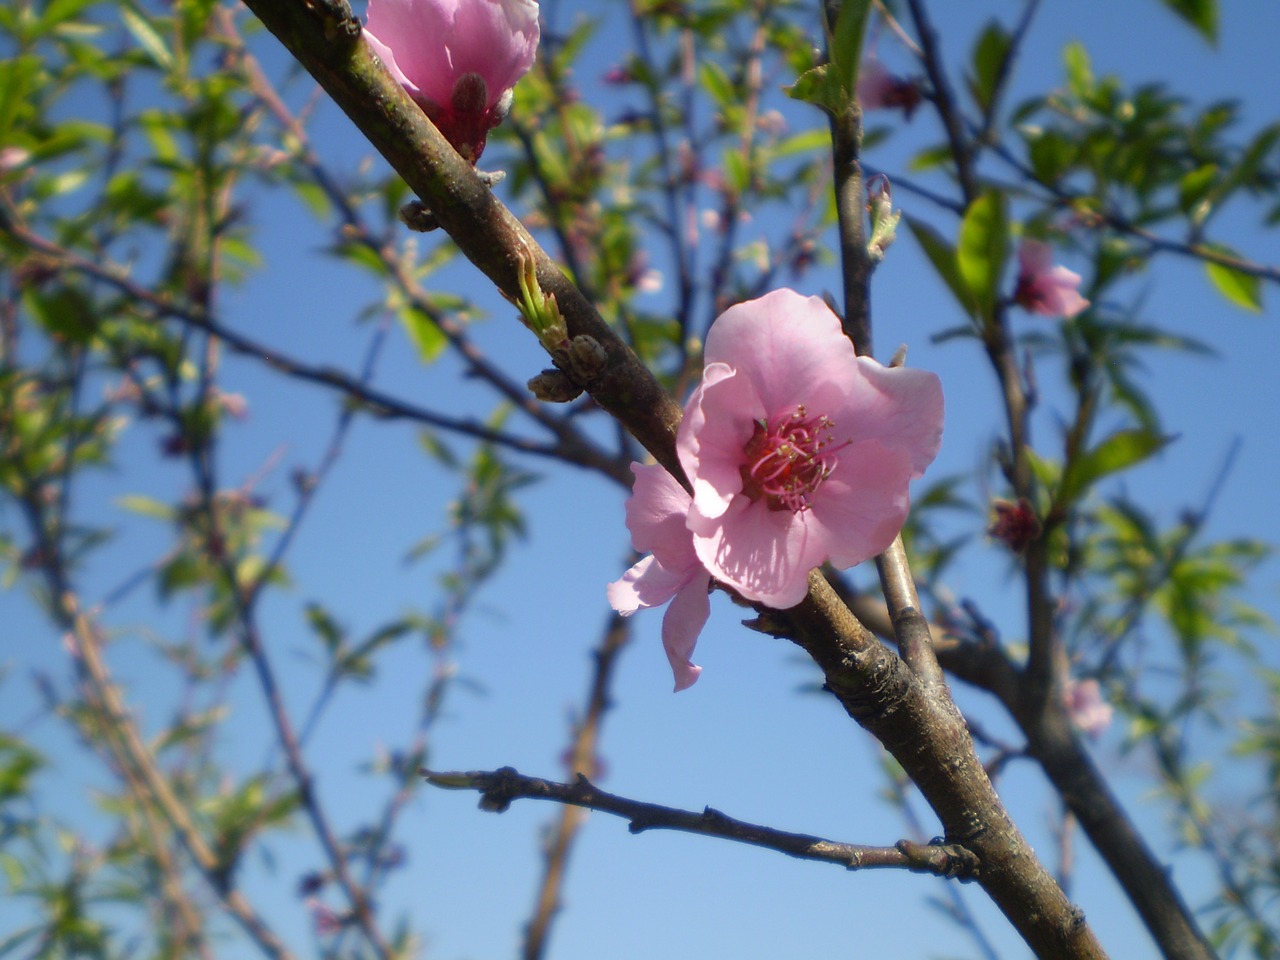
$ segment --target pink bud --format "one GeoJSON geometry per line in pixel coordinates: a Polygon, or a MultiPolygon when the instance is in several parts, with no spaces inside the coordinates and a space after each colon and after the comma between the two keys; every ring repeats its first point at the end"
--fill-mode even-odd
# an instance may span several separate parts
{"type": "Polygon", "coordinates": [[[1072,317],[1089,307],[1089,301],[1079,294],[1080,275],[1064,267],[1052,264],[1052,249],[1048,244],[1031,239],[1024,239],[1019,250],[1019,273],[1013,298],[1014,302],[1030,312],[1047,316],[1072,317]]]}
{"type": "Polygon", "coordinates": [[[510,89],[533,65],[539,38],[538,5],[534,0],[369,0],[365,34],[373,50],[463,157],[475,164],[484,148],[488,131],[502,121],[510,105],[510,89]]]}

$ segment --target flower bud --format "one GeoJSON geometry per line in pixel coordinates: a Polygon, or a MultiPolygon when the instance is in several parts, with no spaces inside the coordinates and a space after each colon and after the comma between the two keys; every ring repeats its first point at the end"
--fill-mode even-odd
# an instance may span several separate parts
{"type": "Polygon", "coordinates": [[[488,131],[501,122],[509,109],[511,88],[534,63],[539,37],[538,4],[532,0],[370,0],[364,36],[392,75],[409,92],[459,153],[474,165],[484,148],[488,131]]]}
{"type": "Polygon", "coordinates": [[[535,397],[543,402],[564,403],[574,400],[583,392],[581,387],[571,381],[565,373],[556,369],[546,369],[528,381],[528,387],[535,397]]]}
{"type": "Polygon", "coordinates": [[[579,335],[571,338],[566,352],[568,364],[572,375],[581,382],[590,383],[602,373],[607,363],[607,353],[601,344],[590,335],[579,335]]]}

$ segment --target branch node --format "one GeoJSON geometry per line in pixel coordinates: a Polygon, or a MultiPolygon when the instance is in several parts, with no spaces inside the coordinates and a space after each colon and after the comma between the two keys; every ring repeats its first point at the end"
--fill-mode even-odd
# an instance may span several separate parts
{"type": "Polygon", "coordinates": [[[408,229],[418,232],[426,233],[437,229],[440,225],[435,215],[421,199],[416,199],[401,206],[398,212],[398,218],[408,229]]]}
{"type": "Polygon", "coordinates": [[[928,873],[965,882],[974,880],[979,876],[981,863],[977,855],[959,843],[945,844],[940,837],[924,845],[905,839],[897,842],[894,847],[908,860],[908,868],[915,872],[928,873]]]}
{"type": "Polygon", "coordinates": [[[360,21],[354,14],[347,0],[308,0],[306,5],[321,23],[325,38],[329,42],[341,42],[344,48],[351,47],[360,36],[362,29],[360,21]]]}

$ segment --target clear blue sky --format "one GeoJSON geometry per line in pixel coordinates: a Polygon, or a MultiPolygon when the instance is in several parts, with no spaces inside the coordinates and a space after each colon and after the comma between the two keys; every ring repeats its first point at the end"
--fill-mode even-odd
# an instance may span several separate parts
{"type": "MultiPolygon", "coordinates": [[[[604,733],[607,790],[695,810],[707,803],[740,818],[852,842],[893,843],[907,828],[879,798],[878,747],[826,699],[796,693],[816,675],[791,645],[743,630],[736,610],[718,596],[695,658],[706,670],[695,688],[676,697],[658,639],[660,614],[638,614],[604,733]]],[[[943,893],[942,880],[890,873],[854,874],[732,844],[658,831],[632,838],[621,821],[596,813],[579,841],[550,955],[560,958],[904,958],[969,955],[954,926],[921,901],[943,893]]],[[[523,495],[532,533],[466,619],[455,656],[458,670],[484,689],[453,688],[445,717],[432,732],[429,762],[434,769],[481,769],[510,764],[527,773],[559,777],[569,715],[584,699],[593,647],[605,618],[604,585],[627,565],[621,493],[584,474],[534,465],[546,478],[523,495]]],[[[1263,316],[1244,315],[1215,295],[1199,267],[1166,257],[1129,287],[1144,316],[1214,344],[1220,359],[1170,358],[1151,364],[1147,381],[1177,442],[1125,483],[1165,520],[1201,500],[1233,436],[1245,444],[1208,532],[1280,541],[1273,477],[1280,466],[1275,359],[1280,353],[1280,309],[1273,289],[1263,316]]],[[[407,567],[400,559],[420,536],[443,527],[452,481],[421,456],[412,427],[360,420],[290,559],[295,588],[275,594],[263,612],[272,654],[294,711],[303,712],[321,678],[299,612],[319,598],[358,636],[407,609],[433,607],[432,566],[407,567]]],[[[402,833],[411,864],[384,896],[382,910],[410,910],[436,960],[511,957],[527,918],[540,865],[538,832],[558,811],[526,801],[500,816],[479,812],[473,794],[427,791],[415,800],[402,833]]],[[[1224,4],[1221,47],[1215,52],[1153,0],[1045,4],[1018,66],[1021,94],[1043,90],[1062,81],[1060,50],[1069,39],[1083,40],[1098,72],[1167,83],[1196,102],[1242,96],[1247,132],[1274,121],[1274,41],[1280,34],[1280,4],[1224,4]]],[[[230,324],[297,357],[353,369],[371,328],[353,325],[354,313],[377,294],[320,254],[330,236],[291,199],[261,197],[251,211],[266,259],[264,270],[222,303],[230,324]]],[[[929,337],[960,318],[906,235],[875,277],[876,341],[886,358],[900,341],[909,344],[911,364],[941,374],[949,408],[943,451],[929,476],[971,472],[997,423],[993,376],[970,344],[930,345],[929,337]]],[[[408,646],[389,655],[375,686],[342,692],[309,748],[321,792],[340,824],[354,824],[382,800],[383,792],[359,768],[379,745],[403,742],[428,663],[408,646]]],[[[234,486],[280,455],[257,488],[287,512],[291,468],[314,465],[327,442],[337,404],[326,391],[285,381],[254,362],[229,357],[224,385],[249,397],[252,418],[225,431],[224,483],[234,486]]],[[[0,661],[10,674],[0,695],[0,729],[18,728],[56,758],[44,789],[50,808],[77,817],[104,774],[82,758],[54,718],[38,719],[29,671],[66,675],[62,648],[19,590],[0,595],[0,661]]],[[[254,859],[242,875],[253,898],[306,956],[308,917],[292,890],[299,874],[321,865],[300,826],[293,839],[271,841],[275,872],[254,859]]],[[[97,517],[124,493],[174,497],[188,485],[182,464],[154,462],[155,437],[142,428],[125,438],[116,469],[85,486],[81,509],[97,517]]],[[[1114,958],[1148,960],[1157,954],[1091,850],[1081,841],[1074,893],[1114,958]]],[[[176,637],[196,629],[181,602],[158,613],[145,589],[113,611],[112,665],[137,692],[155,675],[142,637],[150,630],[176,637]]],[[[460,409],[475,392],[450,358],[424,370],[395,328],[377,382],[382,389],[435,407],[460,409]]],[[[521,378],[546,365],[502,301],[476,293],[484,281],[466,267],[447,275],[494,310],[475,339],[521,378]]],[[[1142,754],[1117,755],[1121,732],[1113,729],[1095,750],[1153,845],[1168,852],[1172,843],[1147,795],[1142,754]]],[[[91,600],[169,545],[165,527],[122,521],[118,539],[87,583],[91,600]]],[[[1023,628],[997,559],[978,551],[951,579],[956,594],[974,596],[1012,638],[1023,628]]],[[[1052,865],[1052,802],[1034,768],[1014,765],[1001,784],[1014,816],[1052,865]]],[[[259,764],[270,739],[247,672],[240,678],[222,749],[228,764],[259,764]]],[[[958,63],[988,14],[1012,19],[1021,3],[934,3],[943,46],[958,63]]],[[[317,127],[319,149],[342,165],[372,152],[328,106],[317,127]]],[[[1276,261],[1275,234],[1259,233],[1253,211],[1237,210],[1219,225],[1223,237],[1259,259],[1276,261]]],[[[914,146],[937,139],[936,121],[923,108],[906,131],[868,159],[893,171],[914,146]]],[[[965,896],[1007,958],[1026,953],[975,887],[965,896]]],[[[1171,857],[1177,879],[1197,904],[1209,893],[1200,859],[1171,857]]],[[[1254,603],[1280,617],[1274,562],[1255,579],[1254,603]]],[[[149,693],[140,700],[151,728],[164,722],[170,702],[149,693]]],[[[808,276],[802,293],[839,288],[833,272],[808,276]]],[[[959,700],[1008,733],[974,693],[959,690],[959,700]]],[[[584,71],[609,66],[608,28],[584,71]]],[[[885,36],[879,54],[893,68],[909,61],[885,36]]],[[[586,8],[620,24],[617,6],[587,3],[586,8]]],[[[588,98],[599,87],[581,75],[588,98]]]]}

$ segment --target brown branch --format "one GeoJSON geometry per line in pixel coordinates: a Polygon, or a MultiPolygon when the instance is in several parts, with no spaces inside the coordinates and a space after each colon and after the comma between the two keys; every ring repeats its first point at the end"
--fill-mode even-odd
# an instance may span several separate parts
{"type": "Polygon", "coordinates": [[[783,613],[765,613],[751,625],[772,634],[780,629],[813,657],[826,675],[826,689],[837,697],[848,714],[881,742],[898,761],[941,820],[947,841],[965,846],[978,856],[983,866],[978,882],[1040,958],[1102,958],[1107,956],[1078,909],[1070,903],[1009,818],[977,756],[965,722],[950,697],[915,674],[856,620],[839,599],[825,579],[816,571],[811,575],[808,601],[783,613]]]}
{"type": "Polygon", "coordinates": [[[472,789],[481,792],[480,808],[501,813],[516,799],[541,799],[614,814],[630,821],[629,832],[636,834],[652,829],[668,829],[739,842],[780,852],[795,858],[837,864],[849,870],[895,868],[953,878],[967,878],[979,875],[983,866],[971,852],[956,844],[920,844],[905,839],[890,847],[857,845],[823,839],[815,836],[787,832],[734,819],[708,806],[700,813],[629,799],[599,790],[581,773],[573,784],[568,784],[522,775],[509,766],[493,771],[459,772],[421,772],[430,784],[447,789],[472,789]]]}
{"type": "Polygon", "coordinates": [[[965,134],[963,121],[952,92],[935,31],[930,21],[923,0],[906,0],[918,36],[924,68],[933,90],[932,100],[942,122],[956,167],[959,181],[966,204],[971,203],[979,194],[979,184],[973,162],[973,149],[965,134]]]}
{"type": "Polygon", "coordinates": [[[1027,737],[1027,749],[1065,801],[1097,851],[1127,893],[1167,960],[1215,960],[1216,954],[1194,922],[1191,911],[1170,879],[1166,868],[1147,845],[1072,728],[1064,705],[1052,698],[1040,710],[1028,711],[1022,691],[1026,684],[1024,674],[997,645],[959,644],[941,652],[942,664],[952,675],[994,694],[1001,701],[1027,737]]]}
{"type": "MultiPolygon", "coordinates": [[[[593,653],[594,667],[586,710],[580,721],[575,723],[570,750],[570,770],[581,776],[588,773],[595,776],[598,763],[598,744],[604,715],[611,704],[610,690],[614,668],[620,654],[630,639],[630,621],[613,614],[598,648],[593,653]]],[[[565,804],[552,835],[546,845],[544,870],[535,901],[534,911],[526,930],[522,953],[523,960],[537,960],[544,956],[552,922],[560,907],[560,895],[573,843],[584,821],[582,808],[565,804]]]]}
{"type": "Polygon", "coordinates": [[[922,611],[913,576],[909,567],[902,539],[899,535],[885,552],[876,559],[882,589],[891,618],[893,636],[905,662],[925,683],[939,687],[945,687],[945,680],[935,652],[933,634],[929,623],[922,611]]]}
{"type": "Polygon", "coordinates": [[[861,141],[861,112],[854,103],[844,114],[830,117],[835,197],[838,222],[844,298],[843,327],[859,355],[872,355],[873,351],[870,315],[870,278],[874,266],[867,250],[866,212],[862,169],[859,160],[861,141]]]}

